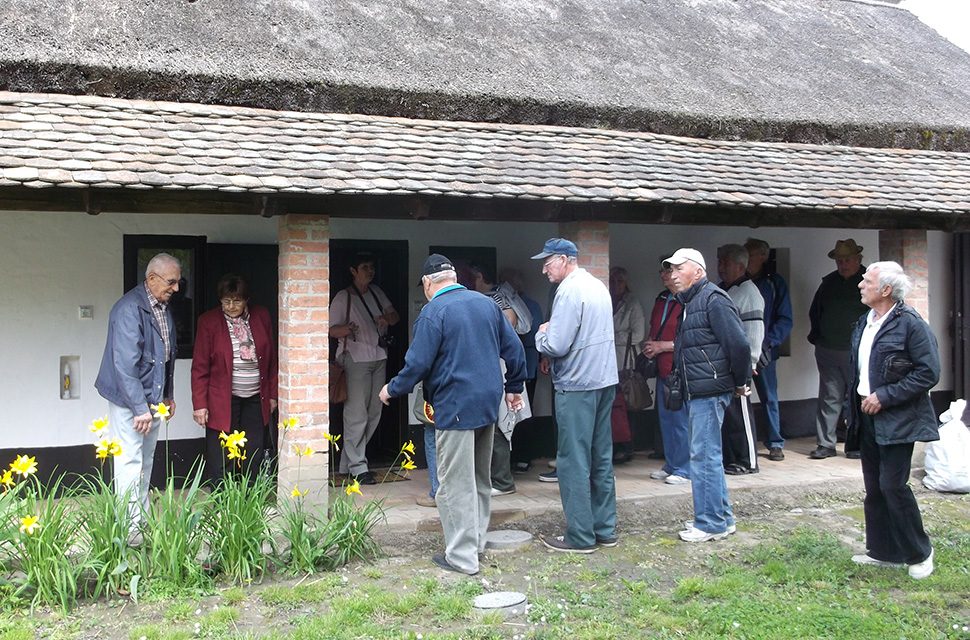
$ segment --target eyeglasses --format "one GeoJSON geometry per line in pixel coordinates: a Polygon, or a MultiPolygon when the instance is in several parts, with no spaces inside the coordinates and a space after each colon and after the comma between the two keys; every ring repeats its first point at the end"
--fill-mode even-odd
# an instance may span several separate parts
{"type": "Polygon", "coordinates": [[[556,255],[551,257],[543,263],[542,268],[546,269],[551,263],[560,258],[565,258],[565,256],[563,255],[556,255]]]}
{"type": "Polygon", "coordinates": [[[224,307],[240,306],[245,305],[246,301],[242,299],[234,298],[232,299],[226,298],[220,300],[221,305],[224,307]]]}
{"type": "Polygon", "coordinates": [[[152,275],[162,280],[169,286],[174,286],[179,283],[179,279],[165,279],[160,275],[156,273],[152,272],[151,276],[152,275]]]}

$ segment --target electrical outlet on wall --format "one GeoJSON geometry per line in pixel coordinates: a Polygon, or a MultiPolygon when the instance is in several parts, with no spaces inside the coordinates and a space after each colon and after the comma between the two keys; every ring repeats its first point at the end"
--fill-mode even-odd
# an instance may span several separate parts
{"type": "Polygon", "coordinates": [[[93,305],[82,305],[78,307],[78,311],[79,319],[84,320],[88,320],[93,319],[93,305]]]}

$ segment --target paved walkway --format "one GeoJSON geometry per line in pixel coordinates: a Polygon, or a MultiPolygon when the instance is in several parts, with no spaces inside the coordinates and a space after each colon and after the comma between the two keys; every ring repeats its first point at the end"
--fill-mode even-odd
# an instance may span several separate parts
{"type": "MultiPolygon", "coordinates": [[[[810,460],[807,454],[817,446],[814,437],[787,441],[784,462],[767,461],[765,450],[759,451],[761,473],[743,476],[727,476],[729,488],[732,492],[762,491],[768,487],[806,489],[814,485],[819,487],[850,484],[862,487],[862,475],[859,461],[846,459],[840,452],[839,457],[822,460],[810,460]]],[[[410,480],[362,488],[369,499],[383,498],[387,513],[387,527],[397,532],[440,530],[440,522],[437,509],[418,506],[414,500],[429,491],[427,470],[411,471],[410,480]]],[[[557,483],[538,482],[537,474],[548,470],[546,460],[536,460],[528,473],[515,475],[517,493],[492,499],[492,526],[562,511],[557,483]]],[[[615,467],[618,504],[664,499],[690,499],[690,485],[669,485],[649,478],[650,473],[660,468],[662,461],[648,459],[645,454],[638,454],[631,462],[615,467]]]]}

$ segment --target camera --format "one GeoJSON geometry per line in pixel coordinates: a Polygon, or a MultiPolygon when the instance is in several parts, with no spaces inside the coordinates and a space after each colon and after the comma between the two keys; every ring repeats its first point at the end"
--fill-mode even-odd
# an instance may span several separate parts
{"type": "Polygon", "coordinates": [[[379,335],[378,342],[378,346],[383,349],[386,350],[393,346],[395,341],[394,336],[387,334],[379,335]]]}
{"type": "Polygon", "coordinates": [[[670,411],[679,411],[683,406],[684,400],[680,376],[678,371],[674,370],[663,382],[665,386],[665,392],[664,401],[666,409],[670,411]]]}

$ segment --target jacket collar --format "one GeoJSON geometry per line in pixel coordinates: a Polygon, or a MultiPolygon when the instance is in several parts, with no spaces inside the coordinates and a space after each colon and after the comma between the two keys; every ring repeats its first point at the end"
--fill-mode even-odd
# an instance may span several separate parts
{"type": "Polygon", "coordinates": [[[675,295],[675,298],[685,306],[704,288],[705,288],[710,281],[705,277],[686,290],[675,295]]]}

